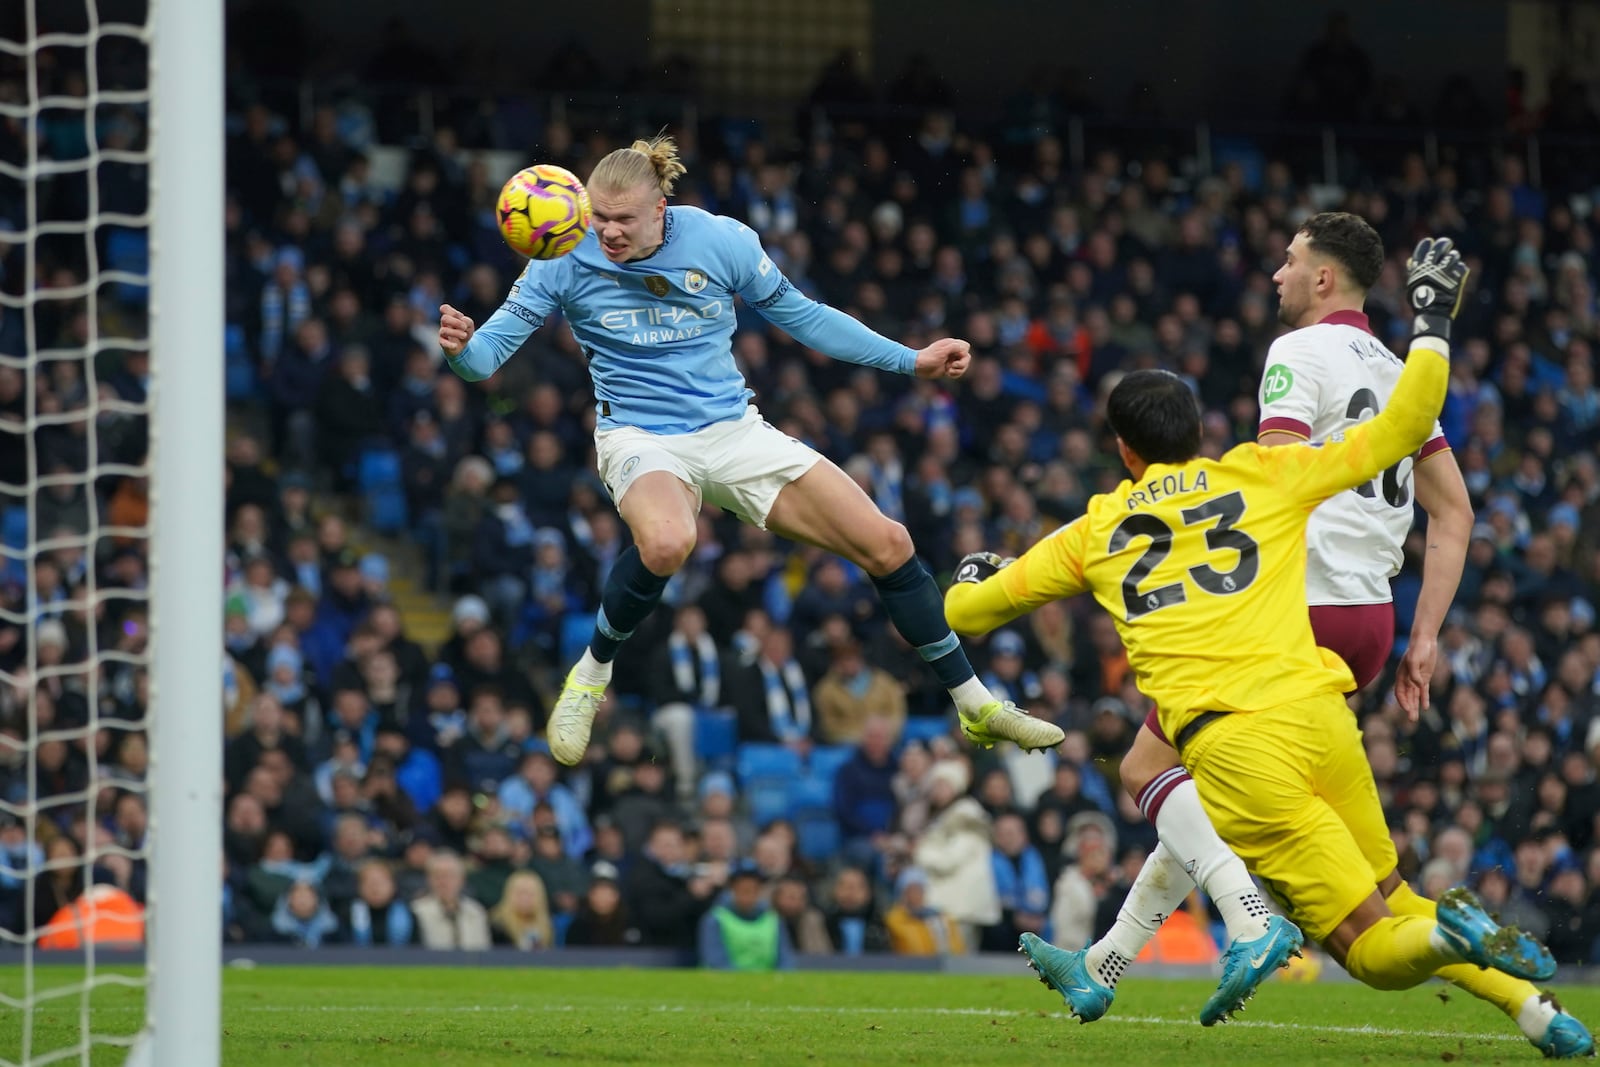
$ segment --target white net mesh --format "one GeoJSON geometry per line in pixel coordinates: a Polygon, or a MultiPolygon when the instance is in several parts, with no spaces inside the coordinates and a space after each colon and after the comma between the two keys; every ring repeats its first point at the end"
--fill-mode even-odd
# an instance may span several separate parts
{"type": "Polygon", "coordinates": [[[143,968],[107,968],[99,958],[109,947],[141,939],[148,864],[146,760],[149,524],[147,496],[149,22],[144,0],[11,0],[0,7],[0,543],[0,1065],[120,1062],[142,1021],[143,968]]]}

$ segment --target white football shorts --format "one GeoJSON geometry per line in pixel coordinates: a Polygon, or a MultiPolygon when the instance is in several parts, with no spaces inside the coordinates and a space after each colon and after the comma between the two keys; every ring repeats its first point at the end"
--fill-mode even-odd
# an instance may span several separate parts
{"type": "Polygon", "coordinates": [[[721,422],[687,434],[661,435],[630,426],[596,431],[597,470],[615,504],[619,506],[632,483],[643,474],[661,470],[672,474],[694,489],[698,502],[708,502],[763,530],[780,490],[810,470],[822,457],[817,451],[770,425],[752,404],[742,418],[721,422]]]}

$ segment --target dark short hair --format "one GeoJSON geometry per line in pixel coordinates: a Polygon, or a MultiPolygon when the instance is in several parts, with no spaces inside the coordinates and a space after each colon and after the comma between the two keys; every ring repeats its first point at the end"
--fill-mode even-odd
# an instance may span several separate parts
{"type": "Polygon", "coordinates": [[[1347,212],[1322,212],[1307,219],[1300,229],[1314,250],[1335,260],[1363,292],[1371,289],[1381,274],[1385,257],[1381,238],[1372,226],[1363,218],[1347,212]]]}
{"type": "Polygon", "coordinates": [[[1107,420],[1114,433],[1141,459],[1148,463],[1181,463],[1193,458],[1200,452],[1201,426],[1198,407],[1194,394],[1182,379],[1165,370],[1137,370],[1126,375],[1113,389],[1107,403],[1107,420]]]}

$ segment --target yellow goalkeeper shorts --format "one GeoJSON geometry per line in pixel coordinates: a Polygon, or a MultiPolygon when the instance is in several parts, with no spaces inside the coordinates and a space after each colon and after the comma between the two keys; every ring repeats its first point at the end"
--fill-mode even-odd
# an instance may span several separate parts
{"type": "Polygon", "coordinates": [[[1397,857],[1354,717],[1339,696],[1328,694],[1260,712],[1224,714],[1194,734],[1180,754],[1217,831],[1308,936],[1321,943],[1397,866],[1397,857]]]}

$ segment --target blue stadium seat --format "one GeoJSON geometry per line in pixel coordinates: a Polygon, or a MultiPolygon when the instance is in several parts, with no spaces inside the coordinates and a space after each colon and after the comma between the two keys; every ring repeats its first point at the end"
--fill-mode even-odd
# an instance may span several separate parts
{"type": "Polygon", "coordinates": [[[247,347],[247,337],[243,326],[233,323],[225,325],[224,344],[224,350],[227,360],[242,359],[248,361],[250,357],[247,347]]]}
{"type": "Polygon", "coordinates": [[[380,533],[393,535],[407,528],[407,503],[403,491],[396,486],[381,486],[369,490],[366,495],[366,515],[368,525],[380,533]]]}
{"type": "Polygon", "coordinates": [[[907,719],[901,741],[906,742],[916,740],[925,742],[948,734],[952,725],[946,717],[914,716],[907,719]]]}
{"type": "Polygon", "coordinates": [[[831,783],[840,768],[854,757],[856,748],[846,745],[818,746],[812,750],[809,761],[809,770],[811,775],[831,783]]]}
{"type": "Polygon", "coordinates": [[[255,367],[248,345],[244,328],[238,324],[228,324],[225,328],[225,389],[227,400],[247,400],[254,396],[258,385],[255,367]]]}
{"type": "Polygon", "coordinates": [[[6,508],[0,522],[0,534],[6,547],[21,550],[27,546],[28,516],[26,508],[21,506],[6,508]]]}
{"type": "Polygon", "coordinates": [[[695,714],[695,754],[701,762],[721,769],[731,763],[737,746],[737,717],[728,712],[697,710],[695,714]]]}
{"type": "Polygon", "coordinates": [[[797,778],[802,774],[799,756],[782,745],[749,742],[739,745],[736,758],[737,776],[742,783],[758,778],[777,778],[787,781],[797,778]]]}
{"type": "Polygon", "coordinates": [[[833,809],[833,784],[831,779],[824,779],[814,776],[808,776],[792,781],[789,792],[789,806],[791,814],[798,817],[805,814],[824,813],[831,813],[833,809]]]}
{"type": "MultiPolygon", "coordinates": [[[[148,276],[150,268],[149,250],[147,234],[143,231],[118,227],[110,229],[106,238],[106,253],[107,265],[110,270],[148,276]]],[[[147,298],[148,286],[119,280],[114,289],[117,300],[131,304],[141,303],[147,298]]]]}
{"type": "Polygon", "coordinates": [[[814,815],[799,819],[796,826],[797,850],[802,858],[815,863],[825,863],[837,857],[841,843],[841,833],[837,821],[830,816],[814,815]]]}
{"type": "Polygon", "coordinates": [[[229,356],[225,364],[225,397],[231,401],[247,400],[254,396],[257,390],[258,382],[254,367],[247,358],[236,358],[229,356]]]}
{"type": "Polygon", "coordinates": [[[593,635],[596,615],[589,613],[574,613],[562,617],[560,632],[560,643],[561,669],[564,678],[565,671],[581,657],[585,648],[593,635]]]}
{"type": "Polygon", "coordinates": [[[401,486],[402,482],[401,460],[398,452],[390,449],[369,449],[362,452],[359,463],[357,477],[360,488],[366,493],[376,489],[401,486]]]}
{"type": "Polygon", "coordinates": [[[755,826],[759,829],[778,819],[786,819],[790,816],[789,783],[785,778],[763,776],[751,779],[744,783],[743,794],[748,814],[755,826]]]}

